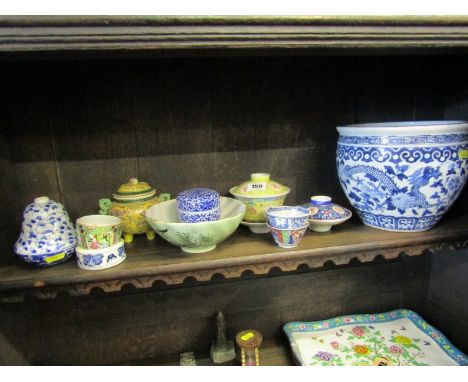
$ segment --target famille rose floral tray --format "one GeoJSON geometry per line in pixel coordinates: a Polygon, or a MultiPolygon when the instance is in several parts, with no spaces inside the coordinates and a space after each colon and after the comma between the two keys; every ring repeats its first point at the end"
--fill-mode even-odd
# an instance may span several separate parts
{"type": "Polygon", "coordinates": [[[353,315],[344,316],[322,321],[308,322],[288,322],[283,328],[289,339],[294,356],[300,365],[311,366],[323,366],[332,365],[341,366],[354,365],[399,366],[446,365],[468,365],[468,357],[452,345],[445,336],[425,321],[415,312],[408,310],[397,310],[386,313],[353,315]]]}

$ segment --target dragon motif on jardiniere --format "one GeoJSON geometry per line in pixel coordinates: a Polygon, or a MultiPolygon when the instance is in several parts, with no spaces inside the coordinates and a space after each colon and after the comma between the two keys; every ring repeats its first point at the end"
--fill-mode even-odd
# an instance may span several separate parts
{"type": "Polygon", "coordinates": [[[397,209],[400,213],[404,213],[406,209],[417,208],[429,208],[436,205],[427,201],[425,196],[420,189],[429,184],[431,179],[440,177],[441,173],[437,168],[427,167],[418,169],[408,176],[402,175],[408,178],[409,186],[399,187],[390,175],[381,170],[371,166],[361,165],[357,166],[345,166],[342,170],[346,178],[351,178],[359,185],[362,190],[374,199],[381,201],[376,207],[381,208],[385,207],[390,210],[397,209]],[[365,174],[359,180],[353,177],[357,174],[365,174]]]}

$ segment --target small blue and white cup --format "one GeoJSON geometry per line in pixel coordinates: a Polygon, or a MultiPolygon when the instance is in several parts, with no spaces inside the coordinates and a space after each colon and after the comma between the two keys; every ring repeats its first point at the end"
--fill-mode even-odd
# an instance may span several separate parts
{"type": "Polygon", "coordinates": [[[280,206],[274,206],[266,209],[265,212],[269,226],[278,229],[296,229],[301,228],[308,225],[308,220],[310,213],[309,209],[304,207],[280,206]]]}
{"type": "Polygon", "coordinates": [[[179,193],[176,199],[177,201],[177,206],[179,217],[179,221],[185,223],[194,223],[219,220],[220,218],[220,195],[217,191],[205,188],[194,188],[179,193]]]}

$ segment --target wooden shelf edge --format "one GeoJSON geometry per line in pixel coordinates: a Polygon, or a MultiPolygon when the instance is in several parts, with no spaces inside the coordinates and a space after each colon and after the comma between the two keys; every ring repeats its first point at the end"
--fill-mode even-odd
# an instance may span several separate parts
{"type": "MultiPolygon", "coordinates": [[[[105,293],[117,293],[127,286],[140,290],[153,288],[156,283],[161,282],[167,285],[181,285],[188,279],[198,282],[209,282],[219,274],[226,279],[240,278],[246,271],[258,276],[264,276],[274,269],[284,272],[296,271],[305,266],[311,269],[322,268],[328,261],[338,266],[349,264],[354,258],[362,263],[373,262],[378,255],[386,260],[396,259],[400,255],[417,256],[427,252],[436,253],[443,249],[462,249],[468,247],[468,233],[464,230],[441,230],[421,236],[403,235],[398,241],[386,240],[375,241],[370,237],[369,242],[353,243],[332,246],[316,247],[310,245],[320,240],[310,236],[304,246],[292,251],[281,249],[270,244],[268,253],[264,249],[268,238],[259,238],[255,236],[248,236],[249,246],[254,248],[258,253],[234,256],[235,251],[242,251],[245,246],[242,235],[236,236],[217,253],[202,256],[171,263],[168,259],[180,250],[174,246],[160,248],[159,258],[148,250],[141,257],[146,257],[152,260],[136,261],[126,268],[112,268],[107,271],[93,272],[80,271],[75,264],[60,265],[60,272],[48,274],[41,270],[30,269],[26,270],[20,266],[8,268],[9,279],[0,280],[0,303],[22,302],[27,295],[40,299],[52,299],[63,293],[73,296],[89,295],[95,287],[105,293]],[[172,253],[164,253],[170,249],[172,253]]],[[[370,231],[378,237],[380,232],[370,231]]],[[[364,232],[368,228],[358,228],[364,232]]]]}
{"type": "Polygon", "coordinates": [[[191,25],[464,25],[468,24],[468,15],[445,15],[441,16],[433,15],[373,15],[266,15],[262,16],[256,15],[245,15],[241,16],[231,15],[151,15],[100,16],[94,15],[73,16],[69,15],[54,16],[40,15],[29,16],[19,15],[12,16],[2,15],[0,19],[0,26],[20,27],[35,26],[54,27],[65,26],[124,26],[191,25]]]}
{"type": "Polygon", "coordinates": [[[36,52],[132,51],[209,49],[344,48],[370,48],[374,49],[412,47],[428,48],[441,47],[468,47],[468,17],[361,17],[191,17],[129,17],[28,17],[0,17],[0,52],[18,52],[31,53],[36,52]]]}

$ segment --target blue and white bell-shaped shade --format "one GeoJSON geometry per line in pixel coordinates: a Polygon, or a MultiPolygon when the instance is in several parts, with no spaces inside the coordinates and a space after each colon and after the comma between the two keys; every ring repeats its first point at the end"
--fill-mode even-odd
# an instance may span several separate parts
{"type": "Polygon", "coordinates": [[[20,235],[14,246],[14,252],[21,259],[34,265],[44,267],[58,264],[63,262],[70,258],[74,253],[77,245],[77,239],[74,227],[65,208],[58,202],[51,200],[46,196],[35,198],[33,203],[29,204],[26,208],[23,214],[23,221],[20,235]]]}
{"type": "Polygon", "coordinates": [[[327,196],[312,196],[308,207],[310,212],[309,221],[309,228],[314,231],[319,232],[326,232],[330,230],[332,226],[342,223],[350,218],[352,215],[351,211],[332,202],[331,197],[327,196]]]}

